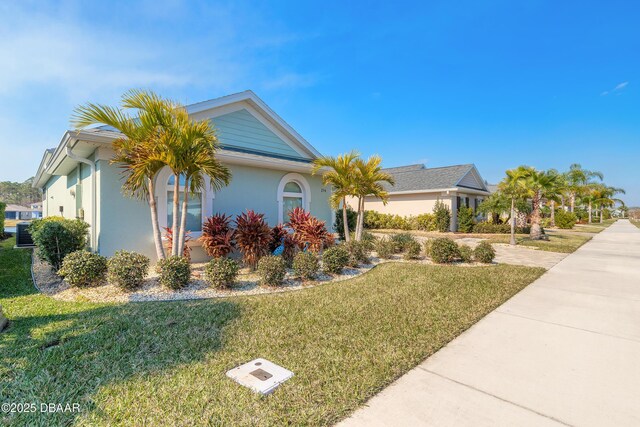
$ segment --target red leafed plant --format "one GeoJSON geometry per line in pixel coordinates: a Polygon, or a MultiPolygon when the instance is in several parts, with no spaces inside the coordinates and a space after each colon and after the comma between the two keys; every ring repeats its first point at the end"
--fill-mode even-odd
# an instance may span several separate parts
{"type": "Polygon", "coordinates": [[[217,258],[225,257],[234,250],[235,244],[234,240],[235,232],[231,226],[231,216],[219,213],[214,216],[207,218],[203,224],[202,234],[200,240],[204,249],[208,255],[217,258]]]}
{"type": "Polygon", "coordinates": [[[297,244],[301,247],[307,246],[308,250],[316,253],[320,252],[323,248],[331,246],[334,242],[334,238],[327,230],[324,221],[319,220],[303,209],[298,207],[292,210],[289,214],[290,220],[288,224],[294,231],[293,237],[297,244]]]}
{"type": "Polygon", "coordinates": [[[288,231],[283,224],[279,224],[272,228],[271,235],[272,233],[272,240],[269,250],[272,254],[282,243],[284,246],[284,250],[281,255],[287,263],[291,263],[295,255],[297,248],[297,244],[292,235],[288,231]]]}
{"type": "Polygon", "coordinates": [[[236,245],[243,255],[243,262],[252,269],[255,269],[260,258],[268,254],[272,238],[271,229],[264,219],[264,214],[257,214],[252,210],[248,210],[235,218],[236,229],[235,237],[236,239],[236,245]]]}
{"type": "MultiPolygon", "coordinates": [[[[187,230],[185,234],[185,238],[183,252],[183,257],[190,261],[191,259],[191,247],[187,243],[191,240],[190,231],[187,230]]],[[[173,239],[172,228],[168,227],[163,227],[168,244],[168,253],[170,254],[172,251],[173,239]]]]}

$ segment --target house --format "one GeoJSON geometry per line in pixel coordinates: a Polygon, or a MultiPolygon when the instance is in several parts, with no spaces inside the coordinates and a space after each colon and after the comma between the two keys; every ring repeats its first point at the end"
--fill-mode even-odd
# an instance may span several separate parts
{"type": "MultiPolygon", "coordinates": [[[[201,235],[202,223],[205,218],[219,212],[235,216],[248,209],[264,214],[270,225],[286,222],[288,210],[300,206],[327,223],[328,229],[333,225],[335,215],[329,203],[331,188],[322,185],[321,176],[311,176],[311,162],[321,154],[250,90],[235,94],[186,106],[187,110],[194,119],[210,119],[215,126],[221,147],[217,155],[218,159],[230,169],[233,175],[230,185],[219,190],[207,189],[189,201],[187,227],[192,237],[190,244],[194,246],[192,256],[195,261],[207,259],[196,238],[201,235]]],[[[112,143],[120,134],[112,128],[104,126],[85,130],[65,132],[58,146],[45,151],[34,180],[34,186],[44,191],[43,216],[61,215],[67,218],[80,218],[90,224],[90,248],[107,257],[120,249],[137,251],[155,259],[155,253],[149,209],[146,202],[124,196],[121,191],[122,178],[118,167],[109,163],[113,155],[112,143]]],[[[173,177],[169,169],[165,168],[158,175],[155,183],[160,227],[171,225],[173,177]]]]}
{"type": "Polygon", "coordinates": [[[5,210],[5,219],[16,220],[27,220],[32,219],[32,212],[31,208],[14,204],[7,204],[5,210]]]}
{"type": "Polygon", "coordinates": [[[416,164],[407,166],[388,168],[382,170],[394,176],[395,185],[383,184],[389,195],[388,201],[386,205],[379,199],[369,197],[365,199],[365,209],[379,212],[404,216],[417,215],[425,213],[432,213],[436,203],[440,201],[450,208],[451,214],[451,231],[457,230],[457,211],[459,206],[471,207],[475,210],[484,199],[489,196],[490,192],[474,164],[468,164],[431,168],[427,168],[422,164],[416,164]]]}
{"type": "Polygon", "coordinates": [[[43,203],[41,202],[35,202],[37,203],[32,203],[30,204],[31,214],[31,219],[37,219],[42,218],[42,209],[43,203]]]}

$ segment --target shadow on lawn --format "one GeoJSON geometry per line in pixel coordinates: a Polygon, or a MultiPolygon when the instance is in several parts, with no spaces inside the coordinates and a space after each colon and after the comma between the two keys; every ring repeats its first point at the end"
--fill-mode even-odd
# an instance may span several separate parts
{"type": "Polygon", "coordinates": [[[176,366],[199,361],[223,347],[222,329],[241,314],[240,308],[232,302],[198,301],[117,305],[101,305],[82,303],[63,303],[35,293],[25,288],[23,296],[4,300],[4,304],[22,305],[23,316],[12,317],[10,327],[0,337],[0,393],[3,402],[36,402],[39,408],[40,403],[80,403],[81,414],[66,413],[46,414],[41,413],[0,415],[0,424],[37,425],[70,425],[78,417],[96,409],[92,399],[96,392],[104,385],[136,376],[154,375],[176,366]]]}

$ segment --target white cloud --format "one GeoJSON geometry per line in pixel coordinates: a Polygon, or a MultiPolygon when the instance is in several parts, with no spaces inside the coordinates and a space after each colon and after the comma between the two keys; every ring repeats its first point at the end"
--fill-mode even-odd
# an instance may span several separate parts
{"type": "Polygon", "coordinates": [[[601,92],[601,96],[606,96],[620,91],[627,87],[629,83],[630,82],[626,81],[616,85],[613,89],[601,92]]]}

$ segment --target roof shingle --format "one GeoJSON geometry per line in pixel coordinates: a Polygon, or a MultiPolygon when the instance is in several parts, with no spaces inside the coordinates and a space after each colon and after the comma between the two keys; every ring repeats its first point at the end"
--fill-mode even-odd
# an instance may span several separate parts
{"type": "MultiPolygon", "coordinates": [[[[393,175],[395,182],[394,186],[384,184],[386,190],[390,192],[401,192],[420,191],[453,188],[470,171],[474,168],[474,164],[464,164],[451,166],[431,168],[427,168],[423,165],[411,165],[384,169],[384,171],[393,175]]],[[[483,190],[481,187],[477,190],[483,190]]]]}

